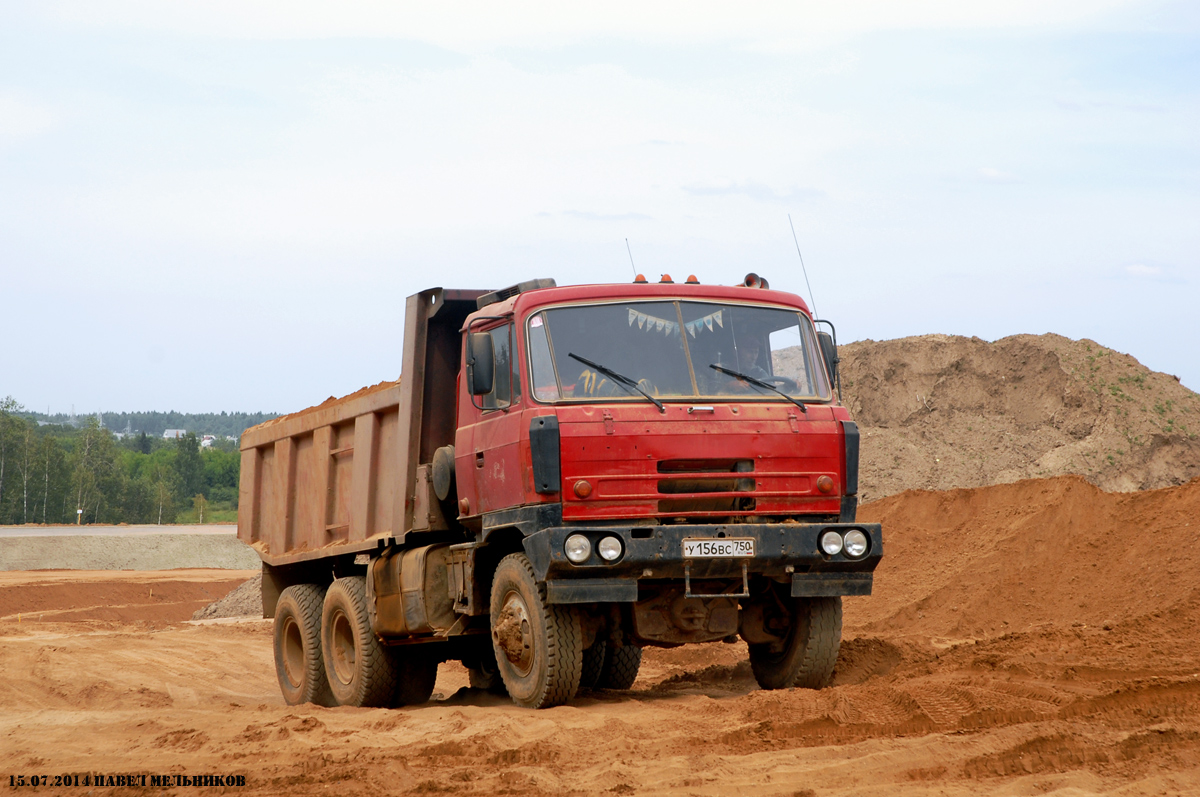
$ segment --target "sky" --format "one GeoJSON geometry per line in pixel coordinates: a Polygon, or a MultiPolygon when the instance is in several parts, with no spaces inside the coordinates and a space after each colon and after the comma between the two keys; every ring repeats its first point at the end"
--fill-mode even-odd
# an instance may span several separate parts
{"type": "Polygon", "coordinates": [[[810,300],[846,341],[937,333],[997,338],[1049,332],[1098,341],[1200,390],[1200,5],[1193,2],[1061,0],[981,2],[548,3],[71,2],[7,0],[0,8],[0,389],[34,411],[292,411],[400,373],[404,297],[428,287],[495,289],[540,276],[566,284],[629,281],[636,272],[733,285],[751,270],[810,300]],[[789,226],[790,214],[808,272],[809,293],[789,226]]]}

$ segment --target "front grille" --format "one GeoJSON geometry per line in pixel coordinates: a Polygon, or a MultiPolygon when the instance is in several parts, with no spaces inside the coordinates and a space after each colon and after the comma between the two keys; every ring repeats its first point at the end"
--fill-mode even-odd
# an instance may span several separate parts
{"type": "Polygon", "coordinates": [[[683,478],[674,478],[658,480],[658,492],[666,494],[750,492],[755,491],[755,480],[751,478],[725,479],[683,478]]]}
{"type": "Polygon", "coordinates": [[[747,473],[754,471],[754,461],[750,459],[680,459],[678,460],[662,460],[657,463],[657,469],[659,473],[747,473]]]}

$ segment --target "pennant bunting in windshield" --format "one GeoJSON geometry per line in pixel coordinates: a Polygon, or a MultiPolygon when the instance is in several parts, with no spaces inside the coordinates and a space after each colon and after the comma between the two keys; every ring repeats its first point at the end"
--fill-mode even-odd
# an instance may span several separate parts
{"type": "Polygon", "coordinates": [[[714,323],[719,327],[723,328],[723,310],[719,310],[701,318],[686,323],[685,327],[690,335],[694,338],[698,330],[705,329],[712,331],[714,327],[714,323]]]}

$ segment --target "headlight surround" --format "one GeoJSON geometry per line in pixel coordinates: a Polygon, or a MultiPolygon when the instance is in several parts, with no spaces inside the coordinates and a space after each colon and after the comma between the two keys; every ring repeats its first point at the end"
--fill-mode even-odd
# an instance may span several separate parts
{"type": "Polygon", "coordinates": [[[591,544],[586,536],[579,534],[573,534],[566,539],[564,543],[564,552],[569,561],[579,564],[587,560],[591,554],[591,544]]]}
{"type": "Polygon", "coordinates": [[[843,542],[842,535],[836,531],[830,530],[823,533],[820,538],[820,546],[823,552],[829,556],[833,556],[842,552],[843,548],[843,542]]]}
{"type": "Polygon", "coordinates": [[[620,539],[614,536],[606,536],[600,540],[597,546],[597,551],[601,558],[609,562],[615,561],[621,557],[623,549],[620,539]]]}
{"type": "Polygon", "coordinates": [[[865,555],[869,547],[869,540],[867,536],[863,531],[856,529],[852,529],[844,534],[844,551],[847,556],[853,558],[857,558],[865,555]]]}

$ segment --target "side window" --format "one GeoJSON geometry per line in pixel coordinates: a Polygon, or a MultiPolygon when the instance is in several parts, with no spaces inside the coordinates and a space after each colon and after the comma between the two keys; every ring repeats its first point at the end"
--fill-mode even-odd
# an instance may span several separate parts
{"type": "Polygon", "coordinates": [[[494,351],[495,379],[492,392],[481,397],[483,409],[490,410],[505,408],[519,401],[520,387],[516,357],[512,357],[515,346],[513,324],[490,329],[494,351]]]}
{"type": "Polygon", "coordinates": [[[551,401],[559,399],[559,395],[547,332],[544,315],[540,313],[529,320],[528,335],[530,358],[529,368],[535,399],[542,401],[551,401]]]}

